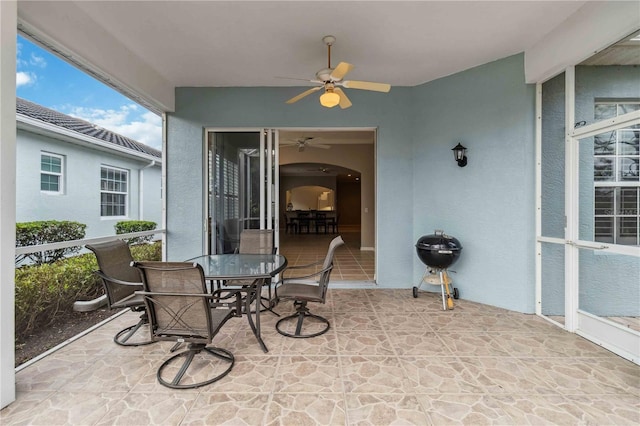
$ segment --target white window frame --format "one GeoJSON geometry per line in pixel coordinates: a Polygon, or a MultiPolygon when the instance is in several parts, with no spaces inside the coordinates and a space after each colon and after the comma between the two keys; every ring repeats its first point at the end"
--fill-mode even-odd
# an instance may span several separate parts
{"type": "MultiPolygon", "coordinates": [[[[618,153],[617,141],[619,136],[619,132],[626,131],[637,131],[637,129],[625,128],[613,130],[616,136],[615,149],[614,154],[603,156],[594,154],[594,160],[597,158],[610,158],[614,161],[613,171],[614,173],[613,180],[596,180],[594,175],[594,221],[593,225],[594,233],[594,241],[617,244],[636,246],[640,245],[640,227],[638,223],[638,213],[640,206],[637,205],[640,201],[640,197],[636,196],[636,214],[634,215],[620,212],[619,205],[620,201],[617,195],[617,188],[630,188],[640,192],[640,181],[626,180],[620,180],[620,173],[618,169],[620,160],[624,157],[635,157],[618,153]],[[613,206],[611,214],[596,214],[597,206],[595,203],[596,192],[598,188],[611,188],[615,191],[613,197],[613,206]],[[635,243],[628,243],[620,242],[621,235],[619,235],[619,221],[623,218],[636,218],[636,230],[635,243]],[[612,241],[600,239],[596,236],[596,222],[597,218],[612,218],[612,241]]],[[[616,105],[616,116],[611,118],[618,118],[618,106],[631,104],[636,105],[640,104],[640,100],[612,100],[608,101],[596,101],[595,105],[616,105]]]]}
{"type": "Polygon", "coordinates": [[[41,193],[49,195],[60,195],[64,194],[64,181],[65,163],[65,159],[63,155],[53,153],[45,151],[40,151],[40,180],[39,184],[41,193]],[[61,171],[58,173],[50,171],[46,171],[42,170],[42,160],[43,156],[46,156],[60,159],[60,165],[61,171]],[[58,191],[43,190],[41,184],[42,186],[42,175],[46,175],[55,176],[58,178],[58,191]]]}
{"type": "Polygon", "coordinates": [[[108,165],[102,164],[100,168],[100,215],[101,219],[108,219],[106,220],[114,219],[127,218],[129,211],[129,201],[130,175],[129,170],[108,165]],[[124,195],[125,205],[125,210],[124,215],[120,215],[106,216],[102,214],[103,207],[102,198],[102,194],[106,194],[124,195]],[[102,189],[103,178],[102,177],[102,172],[104,169],[116,171],[125,174],[126,178],[126,191],[116,191],[106,190],[102,189]]]}

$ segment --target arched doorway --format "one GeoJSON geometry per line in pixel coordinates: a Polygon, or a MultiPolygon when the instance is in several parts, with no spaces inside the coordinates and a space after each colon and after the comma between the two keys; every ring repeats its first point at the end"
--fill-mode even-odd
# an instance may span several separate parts
{"type": "Polygon", "coordinates": [[[280,195],[280,250],[292,262],[298,257],[317,260],[325,253],[329,240],[339,233],[347,243],[342,253],[352,256],[342,261],[345,267],[342,271],[334,270],[331,281],[375,282],[375,176],[374,171],[375,131],[321,131],[316,128],[312,131],[302,130],[280,130],[280,195]],[[317,231],[313,225],[297,229],[289,224],[287,218],[296,216],[295,210],[324,211],[334,215],[338,223],[336,233],[332,227],[319,227],[317,231]],[[305,191],[306,186],[307,195],[299,198],[295,192],[305,191]],[[307,254],[302,253],[307,244],[307,254]],[[318,250],[311,250],[312,246],[318,250]]]}

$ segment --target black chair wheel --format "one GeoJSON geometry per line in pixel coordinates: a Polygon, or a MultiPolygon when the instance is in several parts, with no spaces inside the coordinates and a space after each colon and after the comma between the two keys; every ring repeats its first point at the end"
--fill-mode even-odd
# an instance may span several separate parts
{"type": "Polygon", "coordinates": [[[458,298],[459,300],[459,292],[457,288],[453,288],[453,298],[457,300],[458,298]]]}
{"type": "Polygon", "coordinates": [[[413,297],[416,298],[418,297],[418,288],[414,286],[413,289],[413,297]]]}

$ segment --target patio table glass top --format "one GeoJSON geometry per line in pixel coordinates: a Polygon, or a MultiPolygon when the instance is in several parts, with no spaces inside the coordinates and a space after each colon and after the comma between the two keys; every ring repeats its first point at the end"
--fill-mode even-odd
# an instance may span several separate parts
{"type": "Polygon", "coordinates": [[[248,278],[251,279],[271,278],[283,270],[287,265],[287,260],[283,255],[265,254],[220,254],[216,255],[206,255],[195,258],[189,260],[201,265],[206,279],[225,279],[227,280],[248,278]]]}

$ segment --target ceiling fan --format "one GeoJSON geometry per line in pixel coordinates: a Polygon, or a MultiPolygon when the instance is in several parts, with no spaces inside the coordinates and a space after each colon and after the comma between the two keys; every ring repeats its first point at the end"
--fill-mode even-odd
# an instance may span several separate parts
{"type": "Polygon", "coordinates": [[[299,152],[303,152],[306,147],[328,149],[332,146],[328,145],[320,144],[314,142],[320,139],[319,138],[307,137],[302,137],[294,140],[285,140],[280,144],[284,147],[292,147],[296,146],[299,152]]]}
{"type": "Polygon", "coordinates": [[[302,80],[321,85],[310,89],[286,101],[287,104],[292,104],[309,95],[320,90],[324,90],[324,92],[320,97],[320,101],[321,105],[329,108],[339,105],[342,109],[348,108],[353,105],[349,99],[341,88],[367,90],[388,93],[391,87],[390,84],[361,81],[355,81],[343,80],[346,74],[352,70],[354,66],[345,62],[341,62],[334,68],[331,67],[331,47],[336,40],[335,36],[327,35],[321,40],[328,46],[328,67],[317,72],[316,79],[310,80],[302,79],[302,80]]]}

